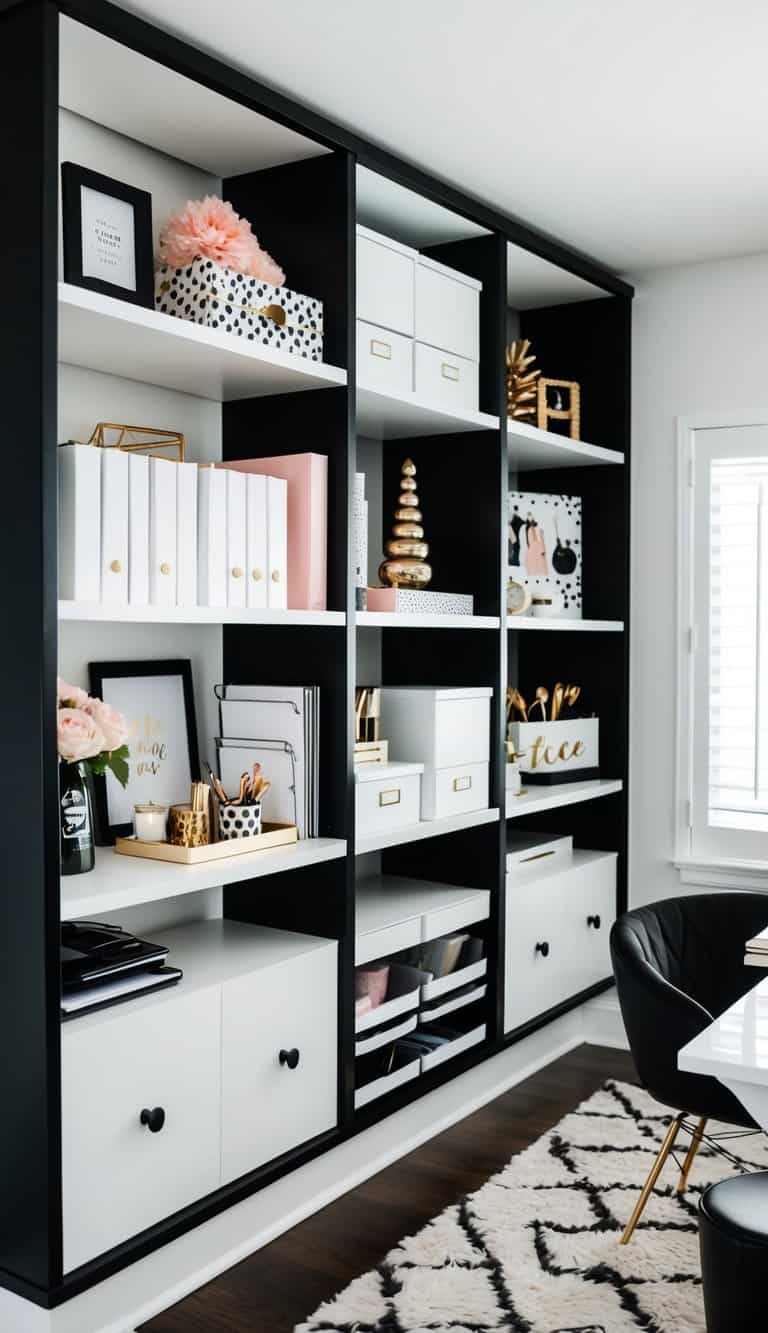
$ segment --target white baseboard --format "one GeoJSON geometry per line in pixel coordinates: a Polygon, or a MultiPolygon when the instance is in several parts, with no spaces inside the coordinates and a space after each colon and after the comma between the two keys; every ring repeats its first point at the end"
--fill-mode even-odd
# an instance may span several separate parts
{"type": "Polygon", "coordinates": [[[605,1002],[595,1001],[556,1021],[347,1142],[331,1150],[135,1264],[53,1310],[47,1312],[0,1289],[0,1329],[21,1333],[128,1333],[410,1151],[495,1098],[584,1041],[610,1045],[622,1045],[607,1018],[610,1008],[591,1010],[605,1002]]]}
{"type": "Polygon", "coordinates": [[[583,1039],[586,1043],[627,1050],[629,1046],[622,1018],[616,991],[612,990],[588,1002],[582,1007],[583,1039]]]}

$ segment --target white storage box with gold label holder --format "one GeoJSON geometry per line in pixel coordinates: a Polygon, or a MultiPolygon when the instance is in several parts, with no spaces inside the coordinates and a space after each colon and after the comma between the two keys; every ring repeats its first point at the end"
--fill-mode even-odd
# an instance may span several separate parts
{"type": "Polygon", "coordinates": [[[536,785],[552,785],[580,780],[590,780],[599,776],[599,718],[592,717],[510,724],[510,739],[517,754],[523,783],[536,785]]]}
{"type": "Polygon", "coordinates": [[[420,819],[421,787],[424,764],[416,762],[395,762],[363,765],[355,768],[355,808],[357,837],[361,837],[418,823],[420,819]]]}
{"type": "Polygon", "coordinates": [[[492,695],[491,687],[383,687],[382,692],[382,733],[390,740],[390,752],[409,761],[423,760],[424,765],[421,798],[421,819],[426,820],[488,808],[489,788],[490,704],[492,695]]]}
{"type": "Polygon", "coordinates": [[[413,340],[408,337],[362,320],[358,319],[356,329],[357,376],[360,383],[370,388],[383,389],[399,395],[411,394],[413,387],[413,340]]]}

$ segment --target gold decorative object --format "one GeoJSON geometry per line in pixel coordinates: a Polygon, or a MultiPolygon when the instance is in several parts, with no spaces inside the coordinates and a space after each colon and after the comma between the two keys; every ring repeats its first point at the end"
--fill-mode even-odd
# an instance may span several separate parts
{"type": "Polygon", "coordinates": [[[207,811],[192,809],[191,802],[170,807],[169,822],[169,841],[173,846],[192,847],[206,846],[210,844],[210,821],[207,811]]]}
{"type": "Polygon", "coordinates": [[[537,382],[541,373],[540,369],[529,369],[536,359],[535,355],[530,352],[530,339],[514,340],[506,349],[507,383],[507,414],[509,418],[518,419],[535,418],[537,410],[537,382]]]}
{"type": "Polygon", "coordinates": [[[574,440],[580,440],[580,386],[577,382],[548,378],[539,378],[537,389],[537,424],[540,429],[548,430],[550,420],[564,420],[569,422],[569,437],[574,440]],[[550,406],[547,394],[550,389],[555,389],[554,405],[550,406]],[[567,392],[568,406],[563,407],[563,390],[567,392]]]}
{"type": "Polygon", "coordinates": [[[170,843],[149,843],[126,837],[117,837],[114,850],[118,854],[177,863],[183,865],[193,865],[230,858],[234,856],[266,850],[281,845],[295,843],[297,839],[297,829],[295,825],[268,823],[263,823],[261,835],[216,843],[205,846],[177,846],[170,843]]]}
{"type": "Polygon", "coordinates": [[[387,557],[379,567],[379,577],[382,584],[386,586],[418,589],[427,587],[432,578],[432,569],[426,561],[430,546],[424,541],[424,530],[421,524],[422,517],[416,487],[416,467],[411,459],[407,458],[402,465],[398,506],[393,513],[394,521],[391,538],[385,543],[384,549],[387,557]]]}
{"type": "Polygon", "coordinates": [[[356,687],[355,694],[355,742],[368,744],[380,742],[381,687],[364,687],[356,687]]]}
{"type": "Polygon", "coordinates": [[[161,453],[162,457],[170,457],[179,462],[185,462],[185,438],[182,433],[155,428],[100,422],[96,426],[87,443],[102,448],[116,448],[128,452],[145,452],[154,454],[159,451],[170,450],[171,454],[161,453]],[[116,433],[117,438],[110,438],[110,433],[116,433]]]}

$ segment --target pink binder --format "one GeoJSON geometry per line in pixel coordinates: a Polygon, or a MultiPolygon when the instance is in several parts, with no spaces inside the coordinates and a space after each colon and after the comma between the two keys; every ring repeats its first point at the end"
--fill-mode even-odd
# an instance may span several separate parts
{"type": "Polygon", "coordinates": [[[288,540],[288,607],[292,609],[325,610],[327,606],[327,484],[328,456],[309,453],[273,457],[248,459],[219,463],[219,467],[281,478],[287,482],[288,540]]]}

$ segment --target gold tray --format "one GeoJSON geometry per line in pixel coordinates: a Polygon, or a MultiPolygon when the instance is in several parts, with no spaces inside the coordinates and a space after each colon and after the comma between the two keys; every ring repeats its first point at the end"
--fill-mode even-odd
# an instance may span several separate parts
{"type": "Polygon", "coordinates": [[[258,836],[221,841],[207,846],[193,847],[176,846],[168,843],[141,841],[133,837],[117,837],[114,849],[117,854],[176,863],[182,865],[195,865],[229,858],[247,853],[251,853],[297,842],[297,827],[291,824],[263,823],[263,833],[258,836]]]}

